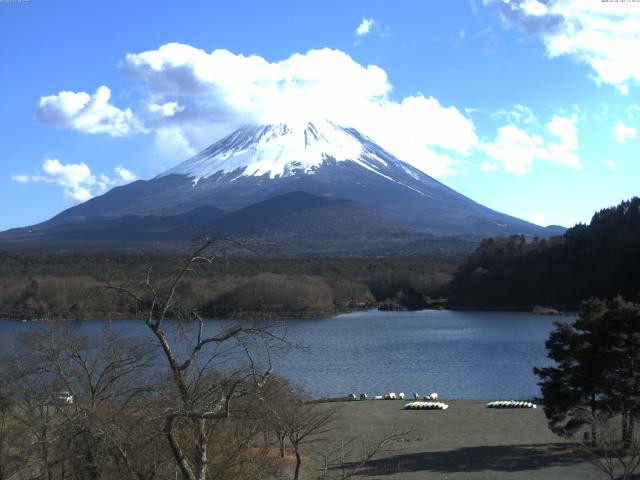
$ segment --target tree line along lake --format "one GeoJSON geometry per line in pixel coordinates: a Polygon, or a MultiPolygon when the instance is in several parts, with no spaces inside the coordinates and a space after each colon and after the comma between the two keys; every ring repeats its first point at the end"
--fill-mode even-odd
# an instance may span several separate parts
{"type": "MultiPolygon", "coordinates": [[[[295,346],[284,353],[274,351],[272,361],[275,373],[302,388],[311,397],[325,397],[344,396],[350,393],[380,395],[390,392],[404,392],[408,395],[438,392],[443,399],[532,399],[540,394],[533,368],[550,364],[546,356],[545,344],[555,320],[572,321],[572,316],[540,316],[525,312],[494,312],[435,310],[408,312],[386,312],[369,310],[316,319],[286,320],[286,338],[295,346]]],[[[100,335],[106,327],[124,335],[143,338],[150,334],[143,321],[131,319],[110,322],[103,320],[85,320],[64,323],[84,334],[100,335]]],[[[46,328],[47,322],[24,322],[5,320],[0,322],[0,335],[6,345],[15,334],[46,328]]],[[[207,329],[223,329],[225,320],[207,320],[207,329]]]]}

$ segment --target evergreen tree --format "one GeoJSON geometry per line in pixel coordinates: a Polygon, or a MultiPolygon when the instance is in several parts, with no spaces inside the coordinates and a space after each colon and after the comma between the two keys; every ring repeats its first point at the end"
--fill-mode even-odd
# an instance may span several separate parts
{"type": "Polygon", "coordinates": [[[449,287],[448,296],[451,305],[469,308],[531,308],[536,305],[556,306],[565,309],[576,309],[582,299],[593,297],[612,299],[618,293],[631,300],[640,302],[640,196],[596,213],[588,226],[580,224],[571,228],[561,237],[552,237],[545,241],[527,240],[520,236],[483,240],[477,250],[458,269],[449,287]]]}
{"type": "Polygon", "coordinates": [[[640,305],[624,301],[620,296],[608,302],[596,299],[583,302],[579,318],[571,324],[557,322],[546,344],[549,358],[555,361],[556,366],[534,369],[534,373],[539,376],[544,408],[551,429],[558,434],[572,435],[585,425],[591,425],[594,442],[596,435],[594,419],[600,416],[620,415],[622,419],[622,439],[626,445],[633,439],[634,421],[640,412],[640,305]]]}

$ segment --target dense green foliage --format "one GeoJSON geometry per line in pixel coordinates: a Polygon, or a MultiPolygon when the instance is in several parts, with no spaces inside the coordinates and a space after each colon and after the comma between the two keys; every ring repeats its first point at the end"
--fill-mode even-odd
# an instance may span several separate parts
{"type": "Polygon", "coordinates": [[[450,300],[454,306],[481,308],[530,308],[537,304],[552,305],[568,308],[576,308],[583,299],[593,297],[610,298],[619,294],[631,299],[637,299],[640,291],[640,199],[636,197],[615,207],[604,209],[594,215],[589,226],[580,224],[570,229],[561,237],[527,240],[521,236],[484,240],[473,255],[462,265],[456,274],[450,288],[450,300]]]}
{"type": "MultiPolygon", "coordinates": [[[[552,430],[561,434],[573,434],[585,425],[594,427],[598,418],[620,415],[622,419],[622,430],[620,438],[628,441],[633,437],[634,421],[640,413],[640,305],[624,301],[620,296],[608,302],[594,299],[583,302],[579,318],[571,324],[557,322],[546,344],[548,355],[555,362],[555,366],[533,369],[539,377],[545,412],[552,430]]],[[[593,437],[597,433],[593,428],[593,437]]]]}

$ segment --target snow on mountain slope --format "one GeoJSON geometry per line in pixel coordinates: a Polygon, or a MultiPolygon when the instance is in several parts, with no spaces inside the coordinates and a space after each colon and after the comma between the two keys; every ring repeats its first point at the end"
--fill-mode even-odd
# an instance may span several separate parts
{"type": "Polygon", "coordinates": [[[200,207],[214,207],[228,213],[277,197],[291,199],[283,195],[293,192],[302,192],[316,197],[350,200],[403,228],[435,235],[503,235],[518,233],[546,236],[544,229],[519,219],[497,212],[477,203],[394,156],[354,129],[340,126],[327,120],[313,122],[243,127],[208,147],[200,153],[152,179],[133,182],[66,210],[38,227],[48,228],[71,223],[77,224],[126,216],[171,216],[182,215],[200,207]]]}
{"type": "Polygon", "coordinates": [[[238,172],[238,176],[262,176],[267,175],[272,179],[302,173],[311,174],[327,160],[333,160],[337,162],[351,161],[372,172],[391,180],[396,181],[382,172],[389,167],[389,163],[394,163],[415,178],[419,176],[418,171],[379,148],[370,140],[354,130],[337,125],[327,120],[316,122],[243,127],[207,148],[202,152],[160,175],[181,174],[193,178],[194,183],[219,173],[238,172]]]}

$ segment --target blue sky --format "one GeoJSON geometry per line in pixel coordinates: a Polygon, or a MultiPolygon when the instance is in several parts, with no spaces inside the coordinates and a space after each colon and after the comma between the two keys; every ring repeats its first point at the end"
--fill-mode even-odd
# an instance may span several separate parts
{"type": "Polygon", "coordinates": [[[229,2],[107,1],[0,1],[1,116],[0,169],[0,229],[27,225],[48,219],[66,207],[136,178],[149,179],[244,123],[284,121],[320,115],[360,129],[398,157],[412,163],[458,191],[490,207],[543,225],[587,222],[595,211],[640,193],[640,3],[608,3],[597,0],[483,0],[448,2],[357,1],[343,2],[229,2]]]}

